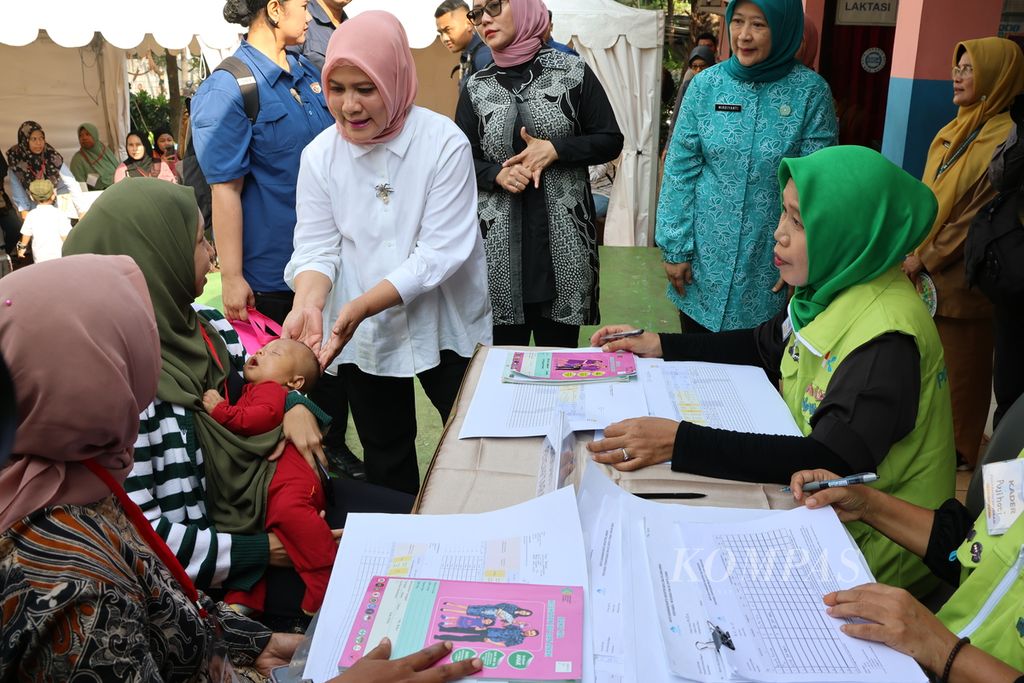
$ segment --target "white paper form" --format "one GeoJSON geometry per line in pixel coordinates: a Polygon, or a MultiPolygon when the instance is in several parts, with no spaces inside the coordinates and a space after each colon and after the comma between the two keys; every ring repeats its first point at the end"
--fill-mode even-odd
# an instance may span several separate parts
{"type": "Polygon", "coordinates": [[[638,363],[638,376],[644,389],[651,415],[737,432],[795,436],[802,435],[782,397],[761,369],[751,366],[696,362],[668,362],[657,359],[641,359],[638,363]]]}
{"type": "MultiPolygon", "coordinates": [[[[413,515],[349,514],[303,676],[321,683],[339,674],[337,666],[346,637],[357,617],[359,601],[372,575],[443,579],[573,585],[587,587],[585,552],[574,492],[568,487],[510,508],[474,515],[413,515]]],[[[592,680],[590,651],[586,645],[590,633],[584,624],[584,681],[592,680]]]]}
{"type": "Polygon", "coordinates": [[[873,580],[861,554],[831,509],[811,510],[800,508],[740,524],[677,524],[674,531],[665,531],[663,519],[657,534],[675,533],[678,546],[667,549],[648,544],[652,574],[658,586],[659,614],[673,672],[704,681],[721,681],[720,674],[692,676],[694,657],[707,662],[707,654],[716,652],[715,647],[698,648],[698,642],[711,643],[709,634],[697,640],[686,629],[704,621],[709,633],[713,623],[729,634],[735,647],[719,649],[732,674],[732,680],[807,683],[913,683],[927,680],[914,660],[885,646],[852,638],[838,630],[843,621],[827,615],[821,597],[834,590],[849,588],[873,580]]]}
{"type": "Polygon", "coordinates": [[[644,389],[638,381],[555,386],[510,384],[500,381],[508,349],[488,349],[479,380],[459,435],[460,439],[479,437],[525,437],[546,435],[553,417],[559,410],[566,414],[570,428],[575,431],[602,429],[609,424],[628,418],[648,415],[644,389]]]}
{"type": "MultiPolygon", "coordinates": [[[[728,519],[742,521],[777,513],[770,510],[703,507],[659,503],[638,498],[618,487],[595,467],[586,467],[578,494],[580,515],[588,550],[591,583],[590,604],[593,617],[594,663],[597,680],[618,683],[683,680],[671,674],[666,656],[647,559],[645,526],[647,518],[687,521],[728,519]]],[[[654,538],[656,543],[669,545],[669,540],[654,538]]]]}

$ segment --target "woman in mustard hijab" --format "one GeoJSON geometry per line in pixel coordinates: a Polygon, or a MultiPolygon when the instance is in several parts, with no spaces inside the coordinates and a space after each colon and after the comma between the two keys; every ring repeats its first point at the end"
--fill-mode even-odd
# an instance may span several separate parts
{"type": "Polygon", "coordinates": [[[956,118],[939,131],[930,147],[923,180],[935,193],[939,208],[933,227],[924,242],[907,258],[902,269],[920,287],[929,286],[921,277],[925,272],[934,284],[937,306],[934,318],[943,346],[949,375],[958,461],[974,468],[991,401],[992,359],[992,307],[981,291],[968,289],[962,252],[968,229],[978,210],[997,196],[986,174],[997,146],[1006,140],[1013,125],[1007,110],[1024,87],[1024,58],[1015,42],[995,37],[959,42],[953,54],[953,102],[959,106],[956,118]]]}

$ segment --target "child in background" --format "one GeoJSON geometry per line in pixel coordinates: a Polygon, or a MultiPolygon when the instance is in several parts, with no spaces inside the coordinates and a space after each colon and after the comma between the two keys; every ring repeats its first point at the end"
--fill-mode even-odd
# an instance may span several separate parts
{"type": "MultiPolygon", "coordinates": [[[[308,614],[313,614],[322,604],[337,548],[335,536],[321,514],[325,507],[325,485],[320,476],[289,442],[280,458],[268,488],[265,527],[279,538],[306,587],[301,607],[308,614]]],[[[204,408],[216,421],[236,434],[247,436],[265,433],[280,426],[284,415],[287,395],[290,390],[310,391],[320,376],[319,360],[310,348],[295,340],[277,339],[266,345],[246,361],[242,374],[247,383],[234,406],[215,390],[208,390],[203,397],[204,408]]],[[[262,579],[248,591],[229,591],[225,600],[240,611],[262,612],[266,593],[265,583],[262,579]]],[[[205,466],[222,469],[222,480],[228,479],[231,462],[221,462],[213,455],[205,466]]]]}
{"type": "Polygon", "coordinates": [[[21,229],[21,239],[17,246],[17,256],[23,259],[31,241],[33,245],[33,262],[40,262],[60,257],[63,243],[72,228],[70,221],[54,204],[56,200],[55,188],[50,180],[40,179],[30,182],[29,193],[36,206],[27,215],[21,229]]]}

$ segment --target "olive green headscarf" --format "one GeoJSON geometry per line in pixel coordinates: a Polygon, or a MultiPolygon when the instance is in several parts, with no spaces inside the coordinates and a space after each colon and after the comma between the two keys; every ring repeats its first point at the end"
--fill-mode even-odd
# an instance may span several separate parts
{"type": "Polygon", "coordinates": [[[845,289],[875,279],[900,262],[930,231],[937,209],[935,196],[928,187],[871,149],[857,146],[837,146],[818,151],[806,157],[783,159],[778,174],[781,190],[791,177],[796,187],[807,243],[809,272],[807,284],[796,288],[790,307],[791,322],[797,331],[811,322],[845,289]]]}
{"type": "Polygon", "coordinates": [[[194,423],[195,435],[204,454],[208,511],[222,533],[251,533],[263,530],[267,488],[273,469],[265,459],[280,439],[281,429],[256,437],[240,437],[216,422],[202,407],[202,394],[210,388],[224,393],[225,369],[230,368],[230,357],[221,336],[190,307],[195,297],[195,252],[199,211],[191,188],[152,178],[128,178],[106,190],[70,234],[63,247],[63,255],[88,253],[132,256],[145,277],[153,305],[160,337],[162,364],[157,395],[162,401],[184,407],[194,423]],[[213,361],[200,327],[204,326],[221,364],[213,361]]]}

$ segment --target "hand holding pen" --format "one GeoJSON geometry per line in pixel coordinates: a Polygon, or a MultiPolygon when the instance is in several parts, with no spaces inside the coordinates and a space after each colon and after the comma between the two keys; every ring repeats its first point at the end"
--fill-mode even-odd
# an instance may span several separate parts
{"type": "Polygon", "coordinates": [[[628,325],[609,325],[601,328],[591,336],[590,341],[591,346],[600,348],[607,353],[622,350],[631,352],[641,357],[654,358],[661,357],[662,353],[660,335],[640,329],[636,329],[628,325]]]}
{"type": "MultiPolygon", "coordinates": [[[[844,478],[824,469],[798,471],[793,474],[788,488],[792,491],[795,500],[812,509],[831,505],[835,510],[840,520],[846,522],[861,520],[867,509],[871,496],[878,492],[870,487],[855,485],[854,477],[862,477],[871,473],[865,473],[844,478]],[[813,492],[808,490],[808,486],[814,486],[813,492]],[[846,482],[840,485],[840,481],[846,482]]],[[[877,480],[877,475],[873,475],[872,481],[877,480]]]]}
{"type": "MultiPolygon", "coordinates": [[[[870,483],[878,480],[878,475],[870,472],[866,472],[847,476],[829,479],[810,481],[803,484],[802,489],[803,493],[812,493],[823,489],[844,487],[870,483]]],[[[783,492],[791,492],[793,489],[789,486],[780,489],[783,492]]]]}

